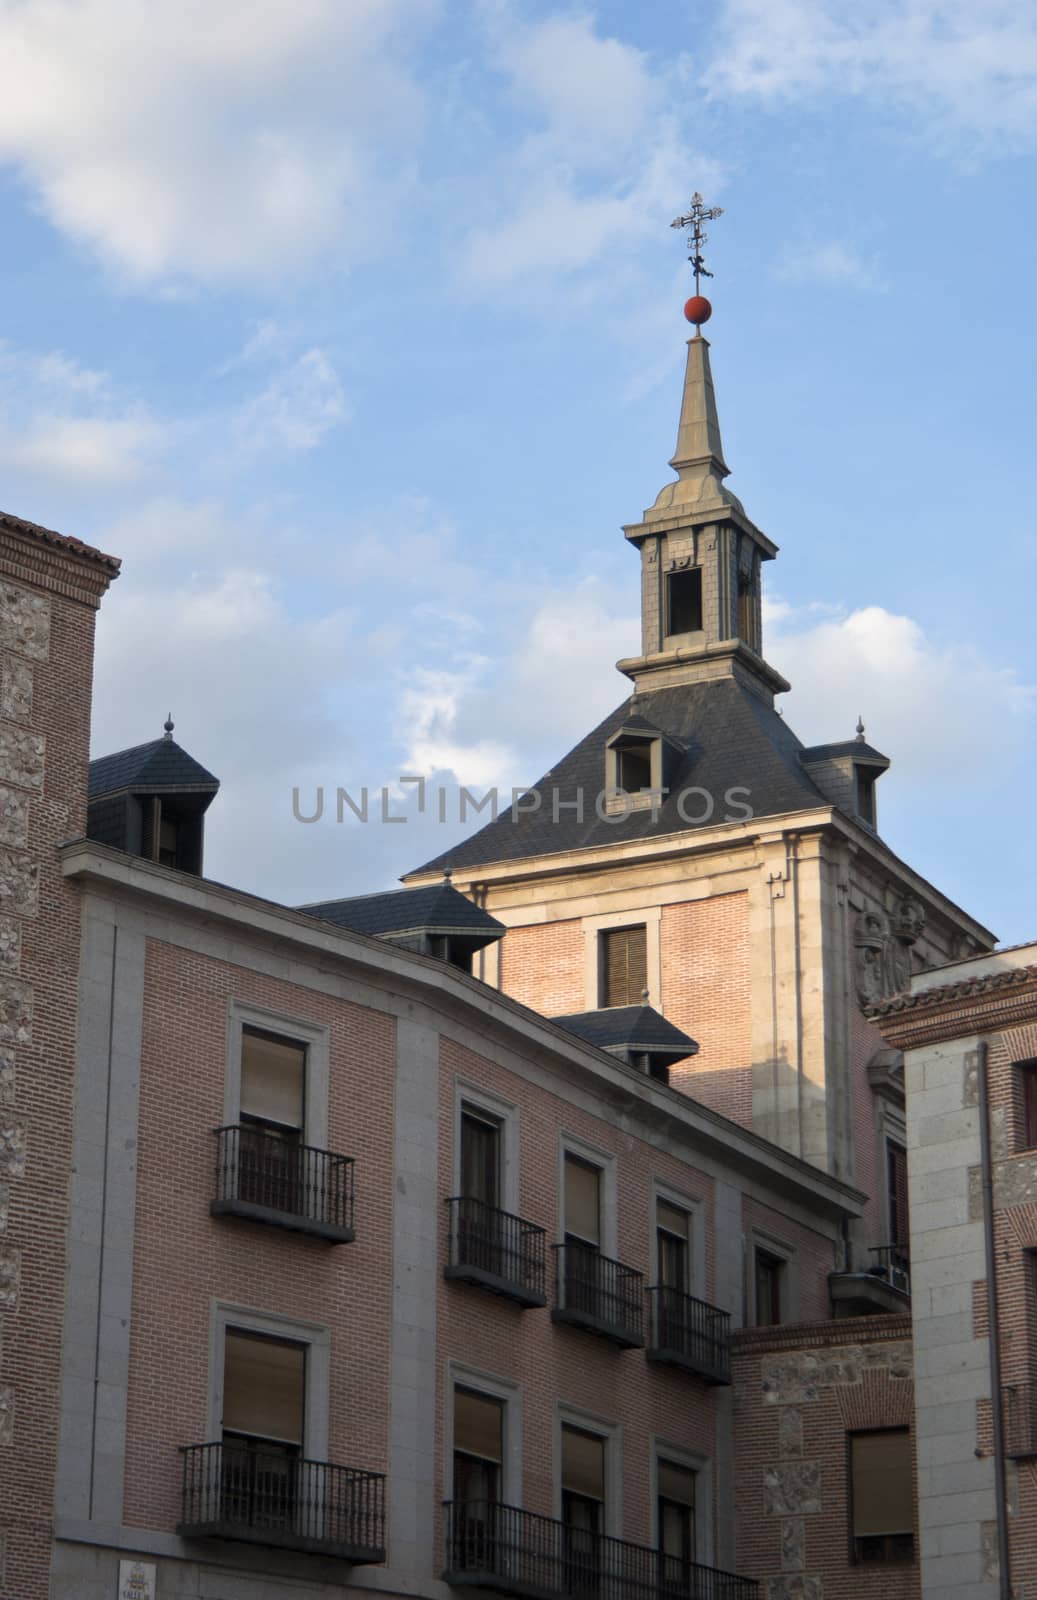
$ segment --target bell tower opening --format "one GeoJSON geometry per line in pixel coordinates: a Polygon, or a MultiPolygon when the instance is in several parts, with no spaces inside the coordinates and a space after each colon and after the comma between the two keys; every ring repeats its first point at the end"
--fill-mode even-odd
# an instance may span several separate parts
{"type": "Polygon", "coordinates": [[[701,568],[695,567],[667,574],[666,583],[666,632],[668,636],[699,632],[703,626],[703,593],[701,568]]]}

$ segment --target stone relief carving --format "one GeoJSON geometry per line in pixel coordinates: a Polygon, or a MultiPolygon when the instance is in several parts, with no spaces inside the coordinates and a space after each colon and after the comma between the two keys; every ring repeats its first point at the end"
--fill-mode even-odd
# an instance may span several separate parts
{"type": "Polygon", "coordinates": [[[877,910],[864,910],[857,918],[854,933],[857,993],[861,1004],[874,1003],[889,995],[903,991],[909,986],[912,970],[911,951],[924,930],[926,919],[925,907],[915,897],[908,895],[901,899],[890,915],[877,910]]]}

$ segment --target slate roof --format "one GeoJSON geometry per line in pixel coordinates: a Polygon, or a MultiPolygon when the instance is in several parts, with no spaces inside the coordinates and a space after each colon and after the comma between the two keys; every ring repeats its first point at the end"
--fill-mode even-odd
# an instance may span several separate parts
{"type": "Polygon", "coordinates": [[[113,557],[71,536],[67,536],[12,514],[0,512],[0,526],[14,532],[30,535],[53,547],[95,562],[107,568],[113,575],[117,575],[121,566],[119,558],[113,557]]]}
{"type": "Polygon", "coordinates": [[[463,895],[447,881],[427,887],[392,891],[301,906],[296,909],[340,927],[371,936],[389,939],[414,936],[424,933],[464,937],[482,946],[502,937],[506,930],[503,924],[463,895]]]}
{"type": "Polygon", "coordinates": [[[855,738],[850,740],[820,745],[803,749],[801,758],[807,761],[832,759],[837,757],[848,756],[889,765],[889,758],[864,741],[855,738]]]}
{"type": "Polygon", "coordinates": [[[599,1010],[550,1018],[554,1023],[587,1042],[612,1052],[625,1051],[651,1054],[662,1060],[679,1061],[697,1053],[699,1047],[696,1041],[672,1024],[650,1005],[642,1004],[599,1010]]]}
{"type": "Polygon", "coordinates": [[[756,816],[778,815],[831,804],[801,763],[802,743],[775,710],[732,678],[665,688],[631,697],[590,733],[534,786],[543,796],[539,810],[513,817],[510,807],[473,836],[454,845],[416,871],[458,869],[664,835],[694,832],[698,828],[744,817],[738,806],[749,805],[756,816]],[[595,802],[605,782],[605,747],[609,738],[635,716],[647,720],[684,752],[668,780],[669,796],[660,804],[656,821],[648,808],[624,817],[598,817],[595,802]],[[690,822],[678,810],[682,790],[693,786],[706,790],[715,802],[711,816],[705,816],[706,800],[690,795],[683,805],[690,822]],[[584,818],[564,807],[581,789],[584,795],[584,818]],[[729,814],[724,795],[732,788],[747,789],[750,794],[737,796],[729,814]],[[552,816],[552,791],[558,791],[558,821],[552,816]]]}
{"type": "Polygon", "coordinates": [[[91,761],[89,767],[89,799],[95,799],[127,789],[182,791],[186,789],[209,788],[214,795],[219,787],[219,780],[171,739],[159,739],[91,761]]]}

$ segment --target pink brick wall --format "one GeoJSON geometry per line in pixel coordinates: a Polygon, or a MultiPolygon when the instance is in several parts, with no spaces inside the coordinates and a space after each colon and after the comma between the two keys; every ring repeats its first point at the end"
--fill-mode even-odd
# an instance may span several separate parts
{"type": "Polygon", "coordinates": [[[663,907],[661,932],[662,1006],[667,1018],[695,1038],[700,1047],[697,1055],[671,1069],[670,1084],[746,1127],[752,1123],[752,1076],[750,1022],[748,898],[745,892],[663,907]]]}
{"type": "Polygon", "coordinates": [[[546,1016],[572,1014],[586,1009],[584,970],[584,932],[579,919],[510,929],[500,946],[500,986],[503,991],[546,1016]]]}
{"type": "Polygon", "coordinates": [[[147,950],[125,1500],[126,1524],[171,1531],[179,1515],[180,1446],[206,1442],[210,1298],[327,1325],[331,1332],[330,1461],[384,1472],[388,1464],[388,1377],[392,1239],[393,1023],[380,1014],[153,940],[147,950]],[[230,997],[330,1027],[329,1150],[355,1157],[357,1241],[336,1246],[257,1223],[210,1217],[215,1148],[212,1131],[224,1121],[224,1070],[228,1006],[230,997]]]}

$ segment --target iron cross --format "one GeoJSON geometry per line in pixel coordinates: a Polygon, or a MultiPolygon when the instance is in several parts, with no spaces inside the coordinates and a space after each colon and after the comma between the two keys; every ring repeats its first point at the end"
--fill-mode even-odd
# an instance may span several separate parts
{"type": "Polygon", "coordinates": [[[688,258],[692,265],[695,277],[695,291],[699,293],[701,276],[710,277],[714,276],[705,266],[702,248],[709,238],[703,227],[704,222],[714,220],[724,214],[720,207],[707,208],[701,195],[696,192],[693,196],[688,214],[680,216],[671,223],[672,228],[687,229],[687,241],[691,248],[688,258]]]}

